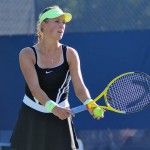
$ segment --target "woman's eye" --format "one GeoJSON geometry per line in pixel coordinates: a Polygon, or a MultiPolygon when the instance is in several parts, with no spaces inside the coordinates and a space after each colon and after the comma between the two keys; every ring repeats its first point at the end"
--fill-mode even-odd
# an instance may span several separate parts
{"type": "Polygon", "coordinates": [[[66,22],[64,21],[62,22],[58,20],[54,21],[57,23],[61,23],[66,24],[66,22]]]}

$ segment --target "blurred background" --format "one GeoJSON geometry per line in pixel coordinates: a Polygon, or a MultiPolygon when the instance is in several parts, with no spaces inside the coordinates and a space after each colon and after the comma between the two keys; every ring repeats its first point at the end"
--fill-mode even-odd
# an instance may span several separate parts
{"type": "MultiPolygon", "coordinates": [[[[9,140],[9,136],[15,125],[21,105],[24,94],[24,80],[19,67],[18,56],[21,49],[25,47],[31,46],[37,41],[36,30],[36,26],[39,14],[46,7],[56,5],[60,6],[64,11],[69,12],[73,15],[73,19],[66,27],[66,32],[63,38],[60,42],[72,47],[78,51],[81,61],[81,67],[84,81],[90,92],[93,98],[97,96],[113,78],[123,73],[133,71],[141,71],[150,75],[150,0],[84,0],[4,0],[0,0],[0,65],[1,70],[0,77],[0,131],[0,142],[9,140]]],[[[78,114],[73,118],[78,138],[82,140],[84,146],[84,150],[150,150],[150,110],[149,108],[137,113],[128,115],[121,115],[110,112],[105,112],[105,118],[99,121],[95,120],[86,112],[78,114]]],[[[72,108],[81,104],[79,100],[76,98],[71,82],[69,100],[72,108]]]]}

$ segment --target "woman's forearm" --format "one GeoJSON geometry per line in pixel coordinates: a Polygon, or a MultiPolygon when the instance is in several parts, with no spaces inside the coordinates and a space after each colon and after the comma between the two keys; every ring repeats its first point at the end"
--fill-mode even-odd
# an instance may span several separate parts
{"type": "Polygon", "coordinates": [[[89,93],[88,89],[84,86],[82,87],[80,87],[77,91],[76,89],[76,93],[75,91],[76,95],[83,104],[86,99],[91,99],[90,93],[89,93]]]}
{"type": "Polygon", "coordinates": [[[45,105],[45,103],[49,100],[51,99],[47,96],[47,95],[42,89],[38,87],[35,87],[31,89],[31,92],[34,97],[43,105],[45,105]]]}

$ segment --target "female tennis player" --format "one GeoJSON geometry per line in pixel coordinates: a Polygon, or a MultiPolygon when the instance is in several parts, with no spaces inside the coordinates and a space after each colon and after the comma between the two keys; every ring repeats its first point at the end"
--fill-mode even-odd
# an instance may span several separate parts
{"type": "MultiPolygon", "coordinates": [[[[74,49],[59,42],[62,38],[65,30],[66,23],[72,19],[72,15],[69,13],[65,13],[57,6],[52,6],[54,7],[49,7],[43,10],[39,17],[37,28],[38,42],[32,47],[27,47],[21,50],[19,55],[20,65],[22,72],[26,82],[25,90],[25,94],[22,105],[17,122],[17,123],[11,138],[11,146],[17,150],[73,150],[78,149],[78,145],[77,140],[72,121],[70,116],[75,115],[69,108],[68,96],[69,88],[69,83],[72,78],[73,85],[76,95],[81,101],[81,102],[86,104],[91,101],[92,101],[89,92],[84,83],[82,77],[80,67],[80,62],[79,57],[77,53],[74,49]]],[[[90,114],[93,115],[93,110],[89,110],[90,114]]],[[[100,119],[95,117],[93,118],[100,119]]]]}

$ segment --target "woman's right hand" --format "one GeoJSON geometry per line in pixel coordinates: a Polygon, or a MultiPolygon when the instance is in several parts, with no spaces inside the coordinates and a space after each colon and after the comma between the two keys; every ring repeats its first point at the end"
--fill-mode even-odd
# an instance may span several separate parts
{"type": "Polygon", "coordinates": [[[60,119],[63,120],[67,119],[70,115],[74,116],[75,114],[68,108],[61,107],[59,106],[55,106],[52,111],[52,113],[60,119]]]}

